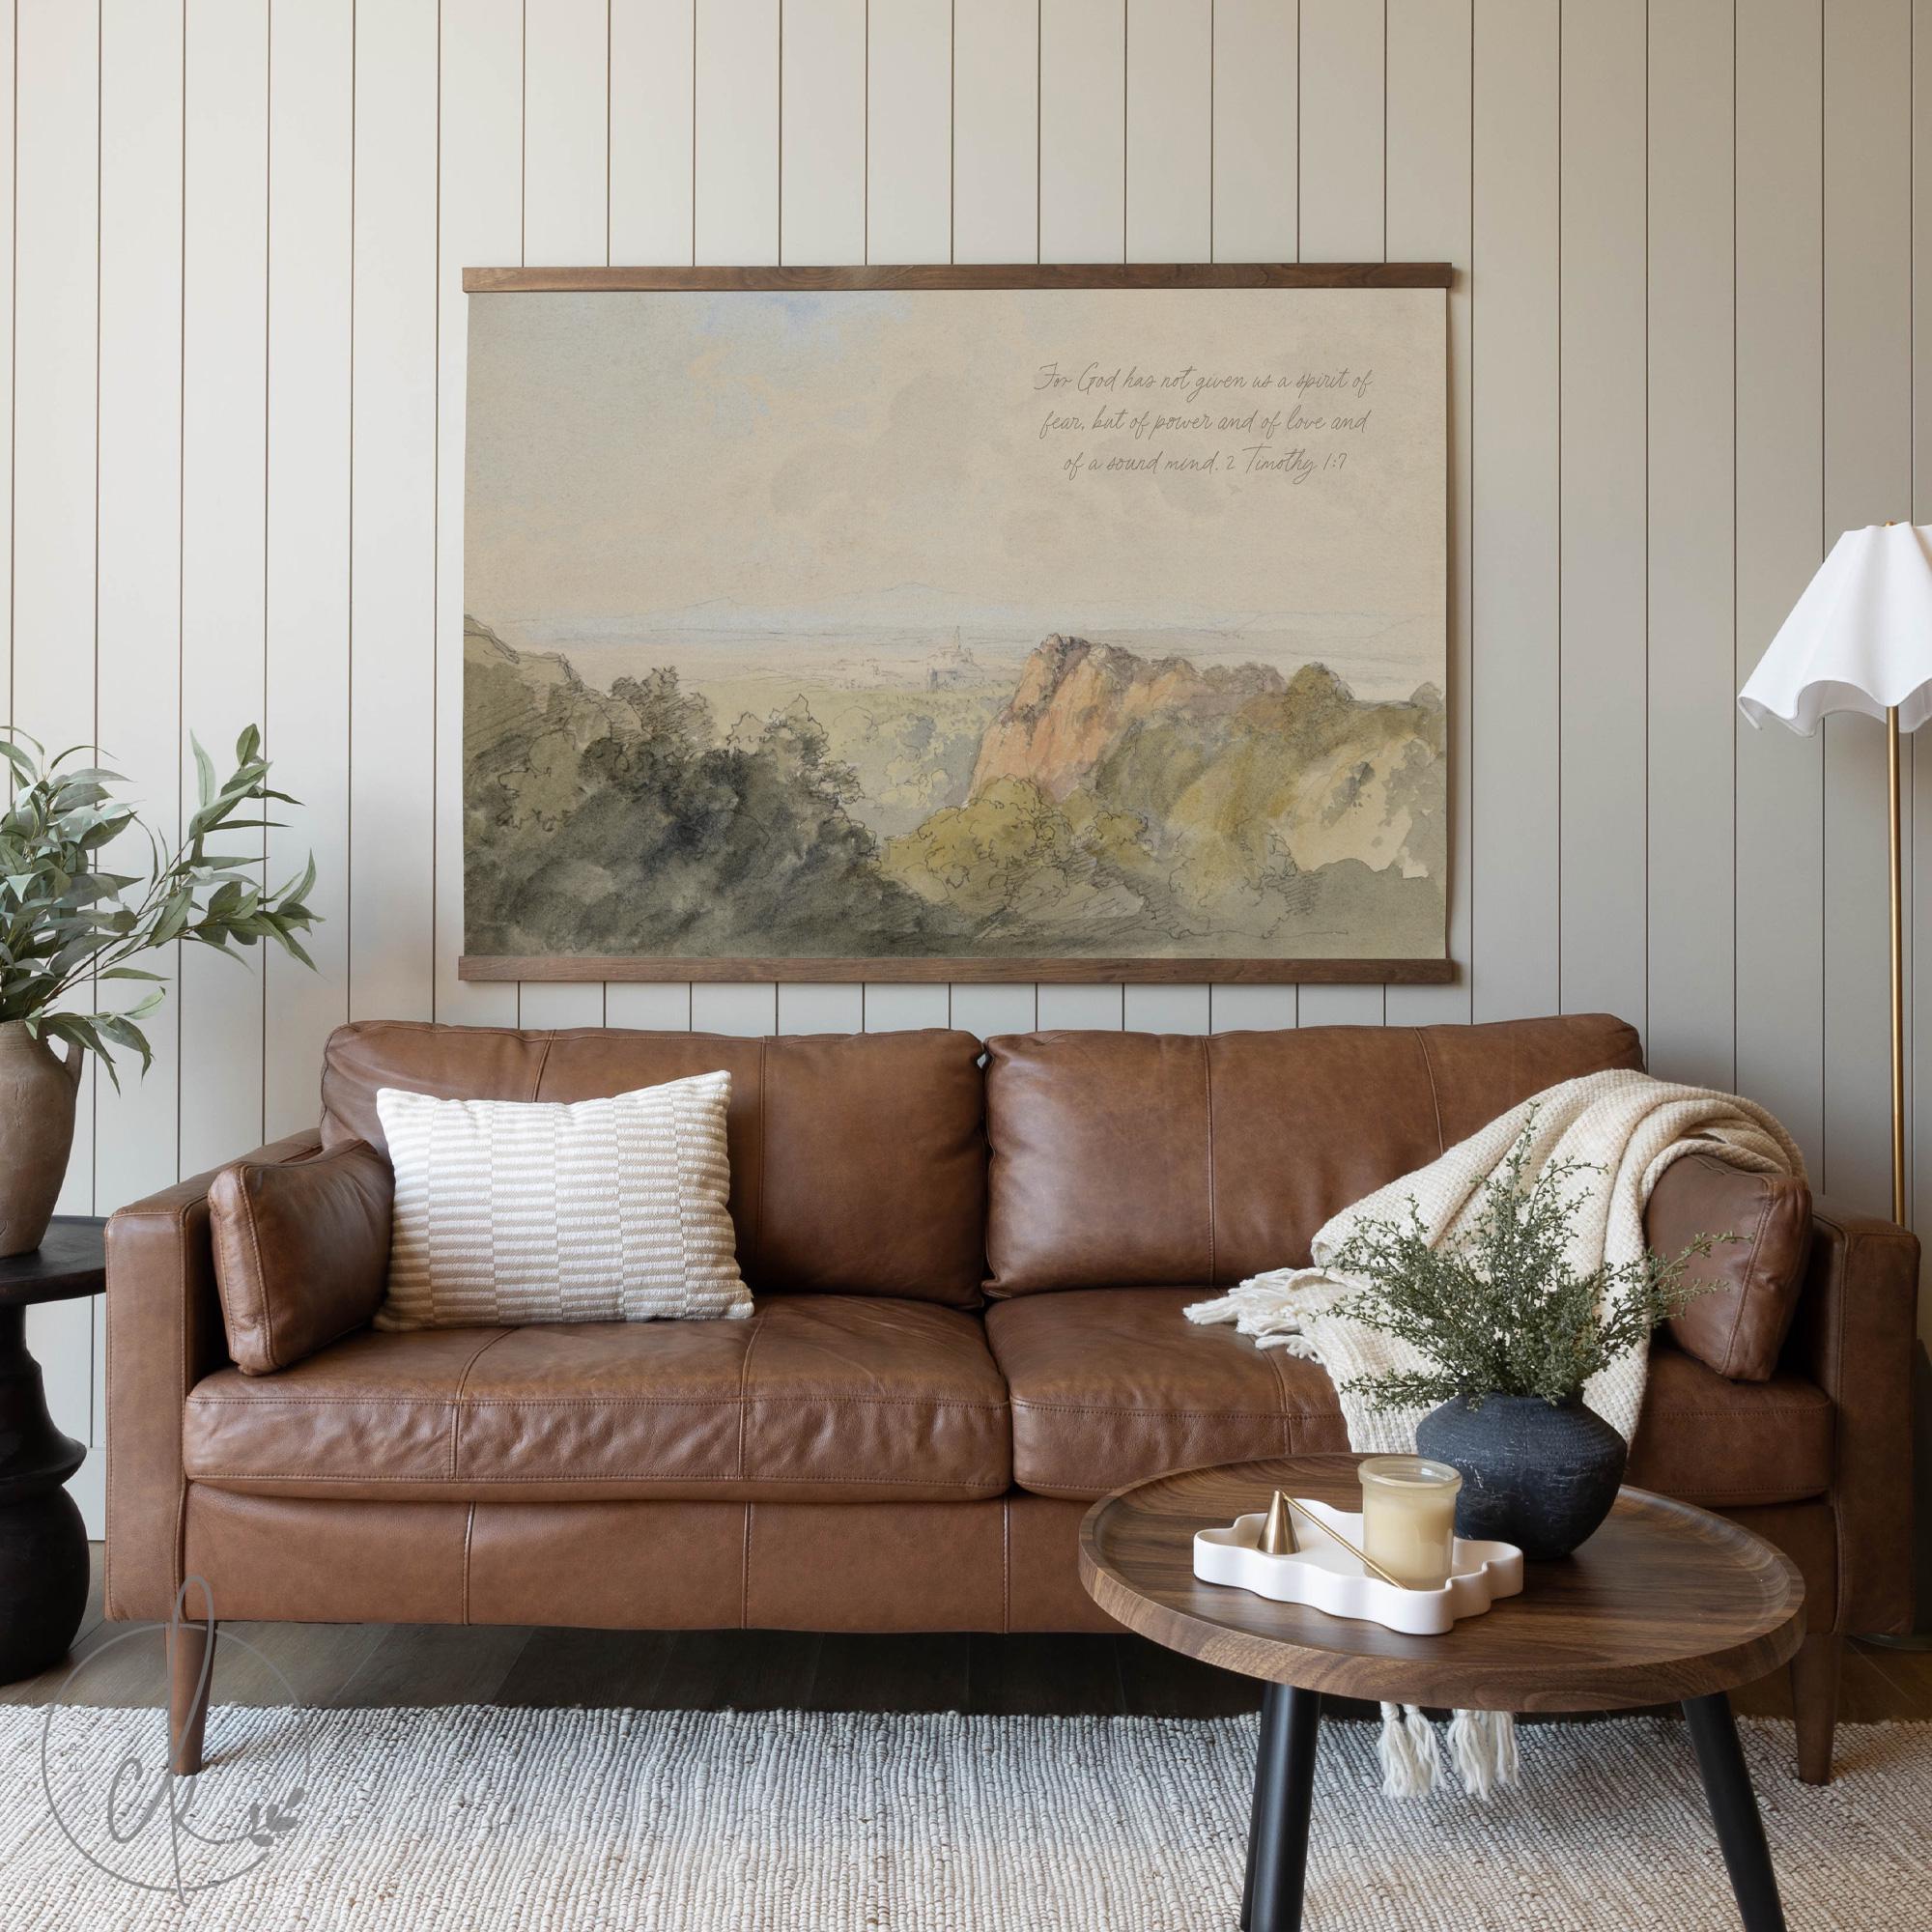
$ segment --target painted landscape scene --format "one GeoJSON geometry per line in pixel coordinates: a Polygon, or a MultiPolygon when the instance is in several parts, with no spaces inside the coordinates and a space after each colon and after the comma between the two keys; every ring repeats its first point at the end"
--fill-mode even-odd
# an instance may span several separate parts
{"type": "Polygon", "coordinates": [[[1369,307],[1315,313],[1321,341],[1279,310],[1223,315],[1230,293],[1282,304],[1280,292],[1202,292],[1189,312],[1117,313],[1120,292],[983,295],[959,317],[960,297],[497,296],[473,300],[465,668],[466,951],[472,955],[709,960],[1439,959],[1447,856],[1439,399],[1403,362],[1440,354],[1440,327],[1369,307]],[[1122,375],[1191,371],[1234,380],[1134,396],[1122,375]],[[1097,366],[1117,386],[1058,395],[1052,375],[1097,366]],[[1310,369],[1339,382],[1290,386],[1310,369]]]}

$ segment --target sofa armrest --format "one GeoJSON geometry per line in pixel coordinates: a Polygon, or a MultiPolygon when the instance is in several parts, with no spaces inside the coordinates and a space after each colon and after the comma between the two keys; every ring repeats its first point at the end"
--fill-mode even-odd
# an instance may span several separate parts
{"type": "MultiPolygon", "coordinates": [[[[182,1453],[183,1408],[188,1389],[227,1359],[225,1333],[216,1291],[208,1201],[213,1170],[122,1208],[109,1219],[106,1234],[107,1388],[108,1416],[106,1611],[111,1618],[167,1618],[180,1581],[181,1516],[185,1490],[182,1453]]],[[[310,1129],[258,1151],[250,1160],[287,1162],[310,1157],[321,1148],[320,1130],[310,1129]]]]}
{"type": "Polygon", "coordinates": [[[1920,1244],[1913,1234],[1889,1220],[1843,1211],[1815,1199],[1809,1266],[1783,1357],[1785,1366],[1811,1378],[1833,1398],[1835,1415],[1833,1500],[1837,1529],[1837,1600],[1827,1629],[1854,1633],[1904,1630],[1912,1615],[1911,1548],[1913,1515],[1912,1378],[1920,1244]]]}

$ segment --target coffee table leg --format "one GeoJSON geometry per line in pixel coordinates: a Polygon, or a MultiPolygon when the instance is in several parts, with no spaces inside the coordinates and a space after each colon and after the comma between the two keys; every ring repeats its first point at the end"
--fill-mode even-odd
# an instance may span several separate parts
{"type": "Polygon", "coordinates": [[[1243,1917],[1243,1932],[1299,1932],[1321,1706],[1320,1693],[1270,1683],[1264,1700],[1243,1917]]]}
{"type": "Polygon", "coordinates": [[[1684,1700],[1684,1708],[1721,1850],[1746,1932],[1785,1932],[1785,1922],[1764,1830],[1727,1697],[1719,1693],[1684,1700]]]}

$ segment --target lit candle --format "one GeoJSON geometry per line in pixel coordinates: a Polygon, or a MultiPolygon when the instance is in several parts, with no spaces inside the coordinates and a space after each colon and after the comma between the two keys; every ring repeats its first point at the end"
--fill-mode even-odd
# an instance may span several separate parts
{"type": "Polygon", "coordinates": [[[1369,1557],[1406,1587],[1437,1590],[1446,1584],[1452,1566],[1456,1499],[1463,1481],[1459,1471],[1444,1463],[1411,1455],[1369,1458],[1358,1467],[1363,1491],[1364,1548],[1369,1557]]]}

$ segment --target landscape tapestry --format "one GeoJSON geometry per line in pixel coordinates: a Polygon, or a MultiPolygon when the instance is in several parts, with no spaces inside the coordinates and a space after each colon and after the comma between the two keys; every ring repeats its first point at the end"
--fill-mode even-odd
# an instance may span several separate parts
{"type": "Polygon", "coordinates": [[[1327,962],[1442,962],[1447,858],[1445,297],[1441,288],[727,288],[492,292],[469,298],[465,607],[465,964],[611,961],[610,976],[721,978],[834,963],[842,978],[937,977],[1320,978],[1327,962]]]}

